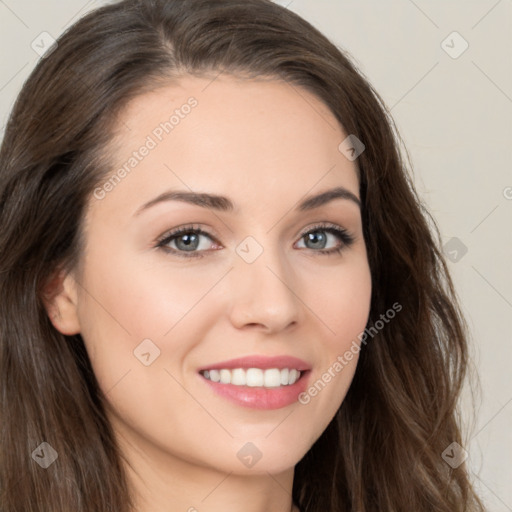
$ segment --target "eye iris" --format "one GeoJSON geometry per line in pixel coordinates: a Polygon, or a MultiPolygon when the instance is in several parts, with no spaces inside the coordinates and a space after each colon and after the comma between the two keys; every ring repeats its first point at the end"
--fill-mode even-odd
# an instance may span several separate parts
{"type": "Polygon", "coordinates": [[[318,231],[317,232],[313,232],[306,235],[307,241],[312,243],[313,247],[310,246],[310,248],[319,248],[321,249],[325,247],[326,241],[326,234],[318,231]]]}
{"type": "Polygon", "coordinates": [[[183,234],[179,236],[176,240],[176,245],[178,249],[188,251],[192,250],[197,249],[198,243],[198,235],[194,233],[186,233],[188,234],[183,234]],[[183,242],[183,244],[180,243],[183,242]]]}

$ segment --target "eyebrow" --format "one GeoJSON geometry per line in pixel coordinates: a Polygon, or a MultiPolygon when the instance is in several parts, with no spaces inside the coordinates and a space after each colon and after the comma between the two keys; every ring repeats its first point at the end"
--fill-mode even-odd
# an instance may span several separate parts
{"type": "MultiPolygon", "coordinates": [[[[168,201],[179,201],[223,212],[232,212],[235,208],[234,204],[228,197],[213,194],[183,191],[175,191],[171,190],[163,193],[143,205],[135,212],[135,216],[157,204],[168,201]]],[[[339,186],[306,198],[300,202],[296,208],[299,211],[306,211],[318,208],[336,199],[344,199],[354,202],[361,210],[361,203],[357,196],[344,187],[339,186]]]]}

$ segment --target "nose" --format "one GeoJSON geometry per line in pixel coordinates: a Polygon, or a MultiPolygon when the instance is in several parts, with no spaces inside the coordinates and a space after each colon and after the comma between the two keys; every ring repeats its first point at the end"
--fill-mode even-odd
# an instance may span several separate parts
{"type": "Polygon", "coordinates": [[[290,329],[299,323],[303,304],[299,296],[297,279],[294,275],[293,271],[276,252],[271,254],[271,250],[266,250],[256,261],[249,263],[237,257],[234,268],[230,273],[230,292],[231,297],[229,314],[232,324],[239,329],[259,329],[267,333],[279,332],[285,329],[290,329]]]}

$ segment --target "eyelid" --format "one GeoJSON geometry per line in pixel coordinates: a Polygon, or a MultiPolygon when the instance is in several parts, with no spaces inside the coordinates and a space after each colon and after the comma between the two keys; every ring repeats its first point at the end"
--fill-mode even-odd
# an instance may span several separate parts
{"type": "MultiPolygon", "coordinates": [[[[180,234],[185,233],[192,232],[196,232],[203,235],[208,237],[218,243],[216,234],[213,234],[206,231],[197,224],[187,224],[168,230],[164,234],[157,238],[156,243],[160,244],[168,239],[168,238],[175,237],[180,234]]],[[[212,228],[208,227],[208,229],[214,230],[212,228]]]]}
{"type": "Polygon", "coordinates": [[[350,236],[350,234],[347,229],[343,228],[343,227],[333,223],[329,222],[320,222],[313,225],[303,229],[298,236],[299,239],[303,237],[307,234],[314,231],[319,230],[327,230],[331,229],[345,233],[350,236]]]}

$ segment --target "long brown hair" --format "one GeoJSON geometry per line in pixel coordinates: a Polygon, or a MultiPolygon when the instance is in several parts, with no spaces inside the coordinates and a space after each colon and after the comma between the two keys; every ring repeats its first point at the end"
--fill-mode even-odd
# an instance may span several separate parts
{"type": "Polygon", "coordinates": [[[356,135],[366,146],[358,160],[364,232],[372,278],[372,298],[369,326],[396,301],[404,308],[362,348],[354,380],[339,411],[323,434],[296,467],[292,495],[302,512],[411,512],[463,512],[484,510],[472,488],[465,464],[454,469],[443,460],[442,453],[452,442],[463,444],[457,418],[457,402],[468,364],[466,328],[441,250],[438,229],[416,194],[400,146],[401,141],[383,101],[350,59],[305,20],[268,0],[125,0],[91,12],[62,34],[54,51],[42,58],[22,88],[8,122],[0,154],[0,510],[4,512],[50,511],[55,512],[129,512],[132,504],[120,452],[105,413],[106,406],[80,336],[63,336],[50,323],[41,292],[58,268],[73,268],[81,260],[83,210],[95,187],[112,169],[107,149],[120,111],[129,99],[185,74],[214,76],[220,72],[253,77],[270,76],[311,91],[330,108],[347,133],[356,135]],[[32,453],[45,441],[59,454],[56,462],[43,470],[32,453]]]}

